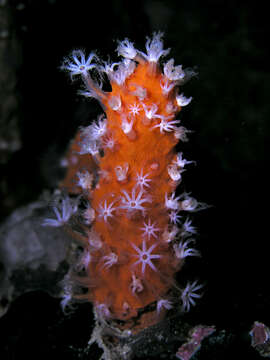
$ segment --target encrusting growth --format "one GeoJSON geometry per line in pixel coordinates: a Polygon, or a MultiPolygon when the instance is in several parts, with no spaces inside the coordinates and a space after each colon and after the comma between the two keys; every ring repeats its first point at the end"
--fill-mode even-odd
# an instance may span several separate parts
{"type": "MultiPolygon", "coordinates": [[[[191,71],[182,69],[181,65],[175,67],[173,59],[168,60],[161,69],[160,59],[170,52],[163,48],[162,33],[158,32],[146,40],[146,53],[136,49],[128,39],[118,43],[117,52],[124,59],[117,63],[101,62],[93,52],[86,58],[84,52],[76,49],[64,62],[62,68],[70,72],[72,78],[80,75],[84,84],[83,95],[97,99],[106,113],[88,126],[80,130],[73,144],[77,161],[73,164],[69,163],[69,170],[73,168],[73,184],[70,175],[62,184],[75,193],[81,193],[88,203],[86,210],[81,213],[83,233],[80,237],[83,243],[84,251],[81,261],[85,270],[81,283],[88,288],[87,292],[77,296],[91,301],[100,317],[109,320],[122,320],[131,327],[140,320],[144,327],[152,323],[178,303],[185,312],[200,295],[196,292],[202,287],[195,282],[182,289],[176,286],[174,276],[188,256],[198,256],[199,252],[189,245],[195,241],[190,238],[196,232],[189,219],[183,219],[185,212],[192,212],[202,209],[205,205],[198,202],[187,193],[177,196],[175,192],[181,181],[185,166],[193,162],[183,158],[183,154],[175,152],[175,147],[178,141],[187,141],[188,130],[182,126],[176,116],[183,106],[189,105],[191,99],[178,92],[178,88],[193,75],[191,71]],[[102,80],[106,75],[111,83],[111,92],[102,91],[102,80]],[[170,289],[177,288],[178,298],[170,295],[170,289]],[[80,169],[80,156],[83,160],[83,165],[80,169]]],[[[53,222],[47,221],[45,224],[55,226],[53,222]]]]}

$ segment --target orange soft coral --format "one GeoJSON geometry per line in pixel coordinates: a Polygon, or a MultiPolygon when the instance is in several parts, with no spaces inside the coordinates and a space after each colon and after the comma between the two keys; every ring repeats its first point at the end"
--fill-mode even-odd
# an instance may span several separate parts
{"type": "MultiPolygon", "coordinates": [[[[201,205],[186,193],[176,197],[175,190],[180,182],[184,166],[190,162],[182,158],[182,153],[176,155],[175,146],[179,140],[186,141],[186,130],[174,116],[192,99],[177,93],[178,86],[183,84],[190,75],[179,66],[174,66],[174,61],[170,60],[160,69],[159,60],[170,51],[163,49],[162,34],[158,32],[146,41],[146,53],[136,50],[131,42],[126,39],[118,44],[118,53],[125,58],[122,62],[113,64],[92,62],[98,58],[93,53],[86,59],[83,52],[75,51],[65,60],[63,68],[71,72],[72,76],[81,75],[85,85],[84,95],[99,99],[107,115],[80,131],[80,153],[84,158],[84,171],[86,171],[85,155],[89,157],[88,172],[94,171],[90,161],[94,158],[99,167],[97,180],[88,184],[81,179],[83,194],[87,197],[94,215],[92,224],[86,228],[87,235],[84,241],[85,252],[82,260],[85,266],[86,277],[83,283],[89,285],[88,293],[83,296],[93,302],[97,312],[101,317],[129,321],[136,318],[148,305],[156,305],[158,316],[162,310],[172,308],[172,302],[168,298],[168,294],[174,283],[174,275],[181,267],[186,257],[198,255],[198,251],[188,246],[192,242],[189,238],[195,231],[189,220],[181,224],[178,212],[197,210],[201,205]],[[104,93],[89,74],[95,71],[99,74],[106,73],[110,81],[112,89],[110,93],[104,93]]],[[[182,291],[182,303],[184,308],[189,306],[200,287],[198,285],[182,291]]],[[[80,173],[76,177],[82,178],[84,174],[80,173]]],[[[68,187],[69,179],[64,184],[68,187]]]]}

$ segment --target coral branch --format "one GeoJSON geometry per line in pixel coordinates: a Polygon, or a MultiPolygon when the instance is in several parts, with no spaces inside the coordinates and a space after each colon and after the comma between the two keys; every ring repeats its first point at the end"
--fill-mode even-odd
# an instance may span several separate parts
{"type": "MultiPolygon", "coordinates": [[[[182,152],[177,153],[175,147],[178,141],[187,141],[187,129],[179,125],[180,121],[175,118],[180,109],[192,101],[174,89],[191,78],[181,65],[175,67],[173,59],[167,61],[162,69],[159,61],[170,52],[163,47],[162,33],[158,32],[146,40],[146,52],[138,51],[128,39],[118,43],[117,51],[124,59],[116,63],[101,62],[93,52],[87,59],[82,51],[76,50],[64,62],[63,69],[70,72],[72,78],[79,75],[82,79],[86,90],[83,94],[98,99],[106,113],[87,127],[80,130],[76,144],[78,160],[76,164],[76,193],[81,192],[87,203],[87,208],[82,214],[85,232],[83,266],[86,278],[94,279],[95,286],[90,286],[84,297],[93,302],[98,316],[106,321],[116,319],[125,321],[127,328],[131,328],[141,321],[145,327],[158,320],[162,314],[174,307],[176,298],[182,302],[182,310],[187,312],[200,296],[195,292],[202,287],[196,282],[189,282],[185,289],[175,288],[177,296],[169,296],[174,280],[174,276],[188,258],[200,255],[197,250],[188,246],[195,240],[188,238],[196,232],[189,218],[182,220],[182,212],[194,212],[206,206],[184,192],[181,196],[176,194],[176,187],[181,181],[185,166],[193,162],[185,159],[182,152]],[[111,92],[103,92],[101,79],[107,76],[112,88],[111,92]],[[81,156],[84,160],[82,170],[79,166],[81,156]],[[155,304],[155,310],[151,309],[151,304],[155,304]],[[143,314],[136,318],[139,311],[143,314]],[[145,315],[151,311],[151,316],[145,315]]],[[[47,225],[58,226],[63,220],[56,208],[57,220],[47,220],[47,225]]],[[[71,190],[69,169],[69,180],[62,183],[71,190]]],[[[69,213],[63,214],[63,218],[69,217],[69,213]]]]}

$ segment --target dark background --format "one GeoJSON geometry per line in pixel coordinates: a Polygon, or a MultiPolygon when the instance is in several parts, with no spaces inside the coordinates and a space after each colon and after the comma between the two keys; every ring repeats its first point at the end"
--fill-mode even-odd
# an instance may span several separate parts
{"type": "MultiPolygon", "coordinates": [[[[95,49],[104,60],[108,55],[116,61],[116,40],[127,37],[143,50],[146,36],[157,30],[165,31],[165,48],[170,47],[176,64],[195,68],[200,75],[184,86],[184,95],[193,97],[193,101],[179,116],[183,125],[192,130],[189,143],[179,147],[187,159],[196,160],[198,166],[191,165],[184,175],[184,187],[200,200],[213,206],[195,215],[194,222],[199,229],[198,246],[202,253],[202,258],[190,262],[181,273],[180,280],[199,277],[205,284],[205,295],[191,315],[193,322],[213,325],[237,336],[234,344],[219,355],[219,359],[234,355],[236,350],[240,350],[243,357],[251,355],[254,359],[260,358],[249,346],[248,332],[256,319],[270,325],[269,297],[269,253],[267,247],[269,239],[268,181],[266,175],[269,165],[268,152],[270,107],[269,102],[270,79],[269,70],[269,14],[260,2],[208,0],[204,1],[128,1],[122,0],[102,1],[27,0],[29,1],[9,1],[12,30],[18,45],[14,68],[17,80],[15,89],[18,103],[15,113],[22,146],[17,151],[7,154],[0,165],[1,177],[1,218],[8,216],[15,208],[35,200],[44,189],[54,189],[61,174],[58,161],[78,126],[86,124],[101,112],[99,105],[78,95],[79,84],[71,81],[59,68],[64,57],[75,48],[83,48],[88,53],[95,49]]],[[[59,308],[59,301],[41,293],[27,294],[17,301],[1,321],[5,332],[4,359],[17,359],[21,356],[34,354],[41,359],[58,354],[70,359],[84,358],[78,350],[86,344],[91,332],[86,315],[92,308],[86,304],[71,318],[65,319],[59,308]]]]}

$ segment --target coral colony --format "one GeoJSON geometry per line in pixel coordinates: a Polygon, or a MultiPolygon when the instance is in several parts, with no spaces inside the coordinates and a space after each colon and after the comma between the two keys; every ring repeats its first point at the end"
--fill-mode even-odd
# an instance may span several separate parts
{"type": "Polygon", "coordinates": [[[80,294],[72,294],[68,285],[62,304],[66,305],[72,297],[92,301],[97,318],[110,322],[116,321],[122,328],[136,331],[159,321],[167,311],[175,307],[187,312],[201,295],[201,285],[196,281],[187,282],[184,287],[179,287],[174,278],[188,257],[199,256],[198,250],[194,248],[196,230],[188,215],[205,207],[186,192],[177,194],[176,189],[187,166],[194,162],[185,159],[182,152],[177,153],[175,147],[178,142],[186,142],[188,131],[176,117],[177,113],[192,100],[186,97],[178,89],[194,75],[193,71],[174,65],[173,59],[160,63],[161,59],[168,55],[169,49],[163,49],[162,33],[155,33],[146,42],[146,52],[138,51],[128,39],[118,42],[117,52],[122,59],[115,63],[101,61],[94,52],[87,57],[83,51],[75,50],[64,61],[62,68],[70,73],[71,78],[80,77],[85,85],[81,93],[87,97],[97,99],[105,112],[88,126],[80,129],[67,159],[68,173],[64,184],[69,191],[81,194],[87,204],[83,210],[66,197],[54,209],[57,219],[47,219],[44,224],[51,226],[60,226],[75,217],[81,222],[82,233],[72,231],[75,238],[80,238],[83,248],[77,267],[80,271],[79,282],[87,290],[80,294]],[[107,76],[111,86],[111,92],[102,91],[103,83],[107,76]]]}

